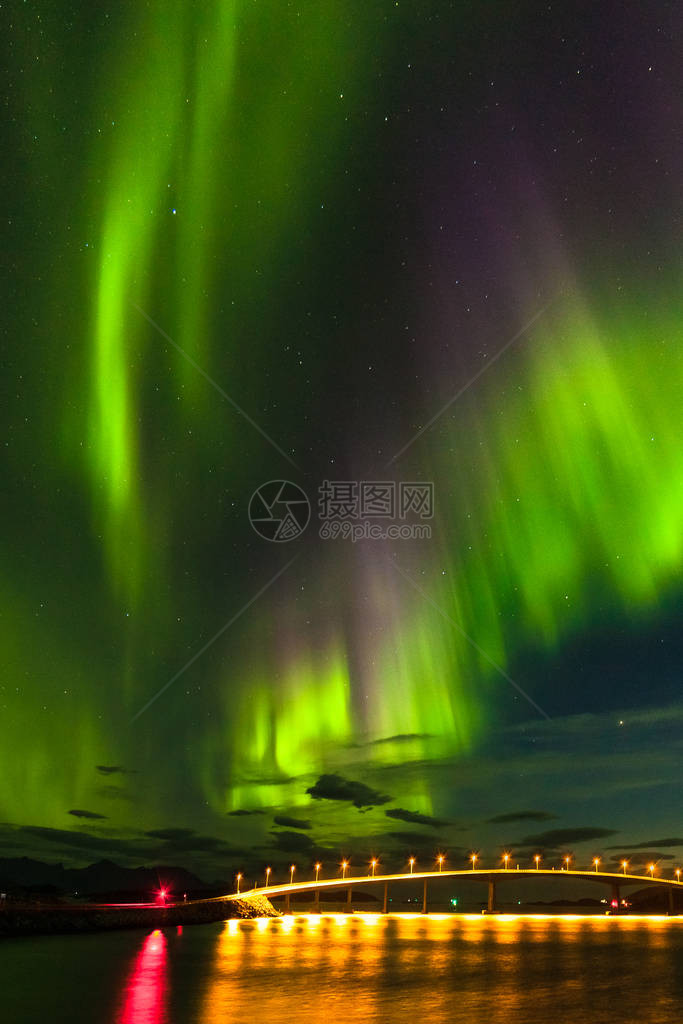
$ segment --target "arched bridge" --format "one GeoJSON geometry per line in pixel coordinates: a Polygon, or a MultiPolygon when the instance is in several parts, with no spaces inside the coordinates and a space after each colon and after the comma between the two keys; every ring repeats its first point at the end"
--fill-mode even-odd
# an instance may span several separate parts
{"type": "Polygon", "coordinates": [[[514,880],[548,878],[563,882],[570,879],[585,882],[601,883],[610,887],[612,907],[619,908],[622,887],[634,885],[664,887],[668,895],[669,914],[674,914],[674,890],[683,888],[680,878],[672,879],[658,877],[653,874],[641,875],[590,870],[531,868],[472,868],[457,870],[440,870],[383,875],[373,873],[357,877],[350,876],[280,884],[268,884],[238,891],[220,898],[225,900],[246,899],[256,896],[285,897],[285,908],[289,909],[291,894],[312,893],[315,905],[319,905],[321,892],[346,892],[346,901],[350,907],[353,889],[368,886],[383,886],[383,913],[387,912],[389,885],[422,882],[423,895],[422,912],[427,913],[428,882],[452,878],[482,881],[488,888],[487,912],[496,912],[497,885],[514,880]]]}

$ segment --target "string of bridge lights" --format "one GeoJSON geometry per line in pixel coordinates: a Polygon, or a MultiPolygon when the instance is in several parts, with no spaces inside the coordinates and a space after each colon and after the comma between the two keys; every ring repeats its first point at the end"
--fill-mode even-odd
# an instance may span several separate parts
{"type": "MultiPolygon", "coordinates": [[[[381,861],[374,856],[368,863],[368,878],[383,877],[376,874],[381,861]]],[[[472,871],[487,871],[482,867],[478,868],[477,864],[481,859],[478,853],[472,852],[468,859],[472,871]]],[[[600,871],[601,858],[595,857],[591,861],[592,870],[597,874],[613,875],[617,872],[600,871]]],[[[654,878],[658,866],[655,862],[647,865],[647,876],[628,875],[632,878],[647,877],[654,878]]],[[[351,865],[349,859],[343,859],[339,864],[342,880],[346,879],[348,871],[351,865]]],[[[407,860],[408,870],[402,873],[406,876],[413,875],[417,861],[417,857],[411,856],[407,860]]],[[[566,855],[561,860],[560,871],[571,871],[572,855],[566,855]]],[[[434,863],[438,866],[436,873],[441,873],[447,856],[440,853],[436,855],[434,863]]],[[[272,884],[273,870],[269,865],[265,870],[265,889],[272,884]]],[[[501,857],[504,871],[510,869],[511,854],[506,852],[501,857]]],[[[316,862],[313,866],[316,882],[325,880],[319,877],[323,866],[321,862],[316,862]]],[[[294,886],[294,877],[298,866],[292,862],[289,868],[289,884],[294,886]]],[[[620,862],[621,873],[626,877],[629,864],[628,859],[620,862]]],[[[240,893],[240,886],[245,876],[240,872],[236,874],[237,892],[240,893]]],[[[536,854],[533,858],[536,870],[540,870],[542,855],[536,854]]],[[[676,883],[681,883],[681,868],[674,868],[673,872],[676,883]]],[[[521,869],[518,862],[516,869],[521,869]]],[[[554,865],[551,870],[555,870],[554,865]]]]}

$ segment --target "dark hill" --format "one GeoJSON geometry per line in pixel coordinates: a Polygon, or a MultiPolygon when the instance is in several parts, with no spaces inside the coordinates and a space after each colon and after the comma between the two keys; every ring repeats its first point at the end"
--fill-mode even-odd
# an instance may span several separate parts
{"type": "Polygon", "coordinates": [[[176,894],[207,889],[205,883],[191,872],[177,866],[162,866],[127,868],[108,860],[103,860],[82,868],[65,868],[62,863],[51,864],[25,857],[17,858],[0,858],[0,890],[11,895],[16,890],[38,890],[50,887],[59,893],[91,896],[95,894],[121,892],[149,895],[163,885],[176,894]]]}

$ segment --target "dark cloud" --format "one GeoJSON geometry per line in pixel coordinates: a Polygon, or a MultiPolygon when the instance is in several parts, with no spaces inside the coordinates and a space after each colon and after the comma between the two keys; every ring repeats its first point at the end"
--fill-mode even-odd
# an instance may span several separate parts
{"type": "Polygon", "coordinates": [[[406,734],[398,734],[391,736],[370,740],[363,742],[349,743],[347,746],[355,749],[382,745],[392,743],[401,743],[419,740],[427,740],[433,738],[431,734],[421,733],[410,733],[406,734]]]}
{"type": "Polygon", "coordinates": [[[307,788],[306,792],[317,799],[322,799],[349,802],[360,809],[381,805],[391,801],[393,797],[381,794],[363,783],[349,780],[335,774],[323,774],[312,787],[307,788]]]}
{"type": "Polygon", "coordinates": [[[149,847],[134,841],[112,837],[104,837],[41,826],[28,826],[20,826],[18,831],[22,834],[54,844],[58,844],[69,849],[92,852],[97,852],[107,856],[117,853],[127,856],[146,857],[152,852],[149,847]]]}
{"type": "Polygon", "coordinates": [[[240,808],[228,812],[228,816],[238,816],[261,815],[265,812],[261,810],[249,810],[240,808]]]}
{"type": "Polygon", "coordinates": [[[185,837],[169,840],[161,852],[164,855],[174,855],[182,853],[220,853],[226,857],[237,853],[224,840],[217,837],[197,834],[192,834],[185,837]]]}
{"type": "Polygon", "coordinates": [[[125,859],[141,862],[172,863],[169,858],[204,854],[219,858],[222,863],[232,858],[244,855],[244,851],[234,849],[219,838],[196,834],[188,829],[161,829],[145,833],[142,839],[128,839],[115,836],[99,836],[39,826],[22,826],[12,832],[38,841],[49,843],[53,848],[57,848],[62,856],[79,854],[83,857],[105,859],[115,858],[119,861],[125,859]],[[163,840],[156,843],[152,840],[163,840]]]}
{"type": "MultiPolygon", "coordinates": [[[[664,859],[665,860],[675,860],[675,855],[654,850],[639,850],[636,856],[631,860],[636,860],[636,863],[649,863],[664,859]]],[[[611,856],[611,860],[616,864],[623,860],[629,860],[628,856],[623,854],[611,856]]],[[[626,847],[622,849],[628,850],[631,847],[626,847]]]]}
{"type": "Polygon", "coordinates": [[[310,852],[314,849],[315,845],[311,837],[300,832],[284,831],[271,833],[274,840],[273,846],[277,849],[289,852],[310,852]]]}
{"type": "Polygon", "coordinates": [[[69,814],[79,818],[97,820],[106,820],[108,816],[86,810],[80,809],[73,809],[68,811],[69,814]]]}
{"type": "Polygon", "coordinates": [[[413,848],[429,848],[430,850],[440,844],[431,836],[426,834],[410,831],[398,831],[386,833],[388,836],[404,845],[413,848]]]}
{"type": "Polygon", "coordinates": [[[9,850],[17,850],[21,851],[25,850],[26,846],[25,842],[19,842],[0,837],[0,850],[4,851],[9,850]]]}
{"type": "Polygon", "coordinates": [[[557,815],[548,812],[527,810],[501,814],[488,819],[486,823],[501,824],[523,821],[544,821],[556,819],[557,815]]]}
{"type": "Polygon", "coordinates": [[[275,824],[289,828],[294,829],[308,830],[312,827],[311,822],[308,820],[297,819],[286,815],[277,815],[273,818],[275,824]]]}
{"type": "Polygon", "coordinates": [[[641,843],[616,846],[609,846],[605,849],[638,850],[642,850],[651,847],[676,847],[683,846],[683,838],[670,838],[651,840],[645,841],[641,843]]]}
{"type": "Polygon", "coordinates": [[[393,808],[384,812],[387,817],[415,824],[419,824],[434,827],[442,827],[449,823],[433,817],[401,808],[393,808]]]}
{"type": "Polygon", "coordinates": [[[233,851],[224,839],[216,837],[197,834],[194,830],[185,828],[175,828],[171,827],[146,831],[145,835],[151,838],[163,840],[166,844],[160,851],[162,855],[175,854],[186,852],[220,852],[229,856],[233,851]]]}
{"type": "Polygon", "coordinates": [[[604,838],[616,834],[618,830],[598,828],[585,827],[581,828],[573,828],[549,830],[538,834],[525,837],[518,841],[524,845],[543,847],[562,847],[568,844],[581,843],[590,840],[604,838]]]}
{"type": "Polygon", "coordinates": [[[116,774],[135,774],[137,773],[118,765],[113,766],[101,765],[96,765],[96,770],[101,774],[106,776],[116,774]]]}
{"type": "Polygon", "coordinates": [[[268,786],[283,785],[295,782],[295,777],[287,775],[283,772],[277,771],[253,773],[246,772],[237,776],[234,780],[234,785],[261,786],[268,786]]]}
{"type": "Polygon", "coordinates": [[[147,831],[144,835],[151,837],[160,839],[173,841],[186,839],[195,834],[194,830],[182,828],[165,828],[147,831]]]}

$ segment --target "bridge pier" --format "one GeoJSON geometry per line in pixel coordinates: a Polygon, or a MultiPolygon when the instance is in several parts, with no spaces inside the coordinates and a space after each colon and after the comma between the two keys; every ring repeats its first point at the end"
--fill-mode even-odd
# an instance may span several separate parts
{"type": "Polygon", "coordinates": [[[320,913],[320,891],[316,890],[314,894],[314,912],[320,913]]]}
{"type": "Polygon", "coordinates": [[[384,885],[383,906],[383,914],[387,914],[388,900],[388,884],[386,881],[384,885]]]}
{"type": "Polygon", "coordinates": [[[352,894],[352,888],[348,888],[347,893],[347,913],[351,912],[352,894]]]}
{"type": "Polygon", "coordinates": [[[620,900],[620,888],[618,883],[612,883],[612,901],[616,900],[619,907],[621,905],[620,900]]]}
{"type": "Polygon", "coordinates": [[[667,890],[668,894],[668,916],[677,916],[676,914],[674,900],[674,890],[673,886],[669,886],[667,890]]]}
{"type": "Polygon", "coordinates": [[[493,913],[496,909],[496,888],[494,880],[489,880],[488,885],[488,894],[487,909],[488,913],[493,913]]]}
{"type": "Polygon", "coordinates": [[[285,895],[285,912],[288,913],[290,912],[290,894],[288,891],[285,895]]]}
{"type": "Polygon", "coordinates": [[[422,913],[425,914],[427,913],[427,880],[425,877],[423,887],[423,894],[422,913]]]}

